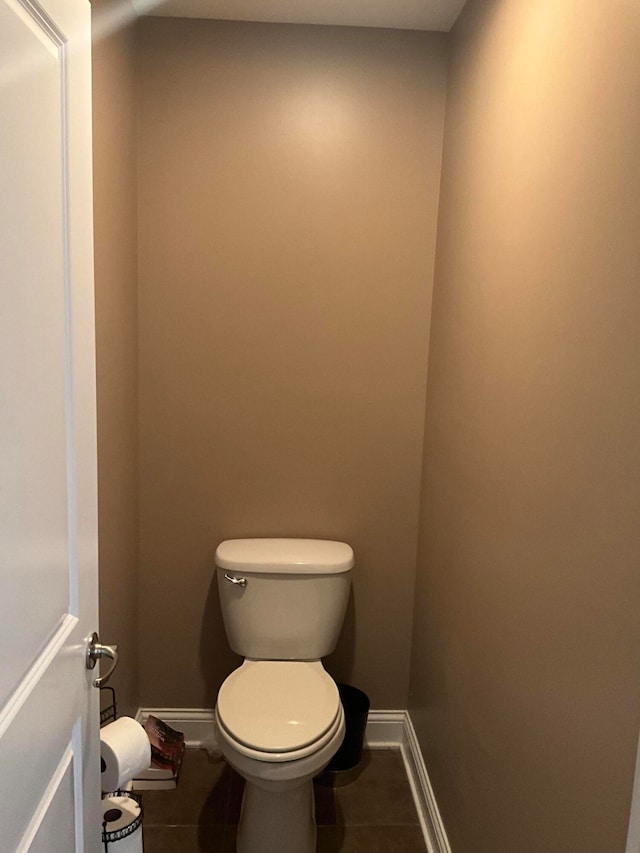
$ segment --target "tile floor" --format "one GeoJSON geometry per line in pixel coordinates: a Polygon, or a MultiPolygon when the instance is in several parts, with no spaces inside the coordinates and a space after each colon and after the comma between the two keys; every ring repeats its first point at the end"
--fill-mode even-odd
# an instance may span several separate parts
{"type": "MultiPolygon", "coordinates": [[[[334,788],[316,783],[316,817],[318,825],[318,853],[426,853],[425,847],[402,759],[398,750],[364,751],[359,777],[348,786],[334,788]]],[[[187,750],[177,790],[143,792],[145,853],[235,853],[235,833],[241,805],[243,781],[222,759],[211,759],[204,750],[187,750]]]]}

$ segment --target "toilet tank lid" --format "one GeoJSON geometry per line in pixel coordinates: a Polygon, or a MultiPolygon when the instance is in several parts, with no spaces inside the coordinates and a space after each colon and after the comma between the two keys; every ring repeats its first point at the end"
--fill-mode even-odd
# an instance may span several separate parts
{"type": "Polygon", "coordinates": [[[216,565],[225,569],[258,573],[303,574],[331,574],[345,572],[354,566],[354,552],[348,544],[342,542],[325,540],[278,538],[262,538],[260,539],[237,539],[222,541],[216,551],[216,565]]]}

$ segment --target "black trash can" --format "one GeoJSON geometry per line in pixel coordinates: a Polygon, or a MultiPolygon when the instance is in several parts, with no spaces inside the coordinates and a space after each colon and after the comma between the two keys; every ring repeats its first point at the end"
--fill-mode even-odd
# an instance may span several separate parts
{"type": "Polygon", "coordinates": [[[361,759],[365,732],[370,704],[369,697],[362,691],[350,685],[337,684],[345,716],[345,736],[341,746],[327,767],[325,771],[334,786],[347,784],[357,777],[356,771],[361,759]]]}

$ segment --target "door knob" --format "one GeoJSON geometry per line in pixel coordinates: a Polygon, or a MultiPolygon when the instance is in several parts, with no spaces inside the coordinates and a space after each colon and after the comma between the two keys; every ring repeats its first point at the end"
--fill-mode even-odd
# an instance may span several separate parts
{"type": "Polygon", "coordinates": [[[102,658],[109,658],[112,662],[111,666],[105,674],[93,680],[93,686],[99,688],[105,685],[113,673],[118,663],[118,645],[105,645],[100,643],[98,632],[93,632],[88,641],[86,655],[86,668],[90,670],[94,669],[98,660],[102,658]]]}

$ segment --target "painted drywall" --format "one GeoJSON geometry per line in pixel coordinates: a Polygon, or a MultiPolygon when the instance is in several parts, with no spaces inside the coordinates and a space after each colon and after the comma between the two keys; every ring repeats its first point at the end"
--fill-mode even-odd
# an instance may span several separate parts
{"type": "Polygon", "coordinates": [[[102,642],[119,644],[120,663],[113,680],[121,714],[133,711],[137,706],[137,573],[138,552],[137,513],[137,294],[135,88],[135,37],[132,18],[123,3],[94,0],[92,5],[93,53],[94,228],[97,368],[100,628],[102,642]]]}
{"type": "Polygon", "coordinates": [[[445,92],[446,40],[438,34],[150,18],[140,21],[138,93],[140,565],[141,703],[153,706],[213,706],[220,683],[239,661],[227,648],[214,578],[214,552],[219,541],[232,537],[281,536],[332,538],[350,542],[357,556],[354,589],[339,647],[327,664],[334,676],[365,689],[375,707],[404,707],[407,696],[430,308],[445,92]]]}
{"type": "Polygon", "coordinates": [[[640,157],[640,5],[624,2],[608,3],[605,15],[598,0],[471,0],[454,30],[449,80],[428,383],[422,506],[415,613],[410,707],[454,853],[621,853],[624,849],[640,713],[640,538],[638,522],[640,506],[640,285],[640,157]]]}

